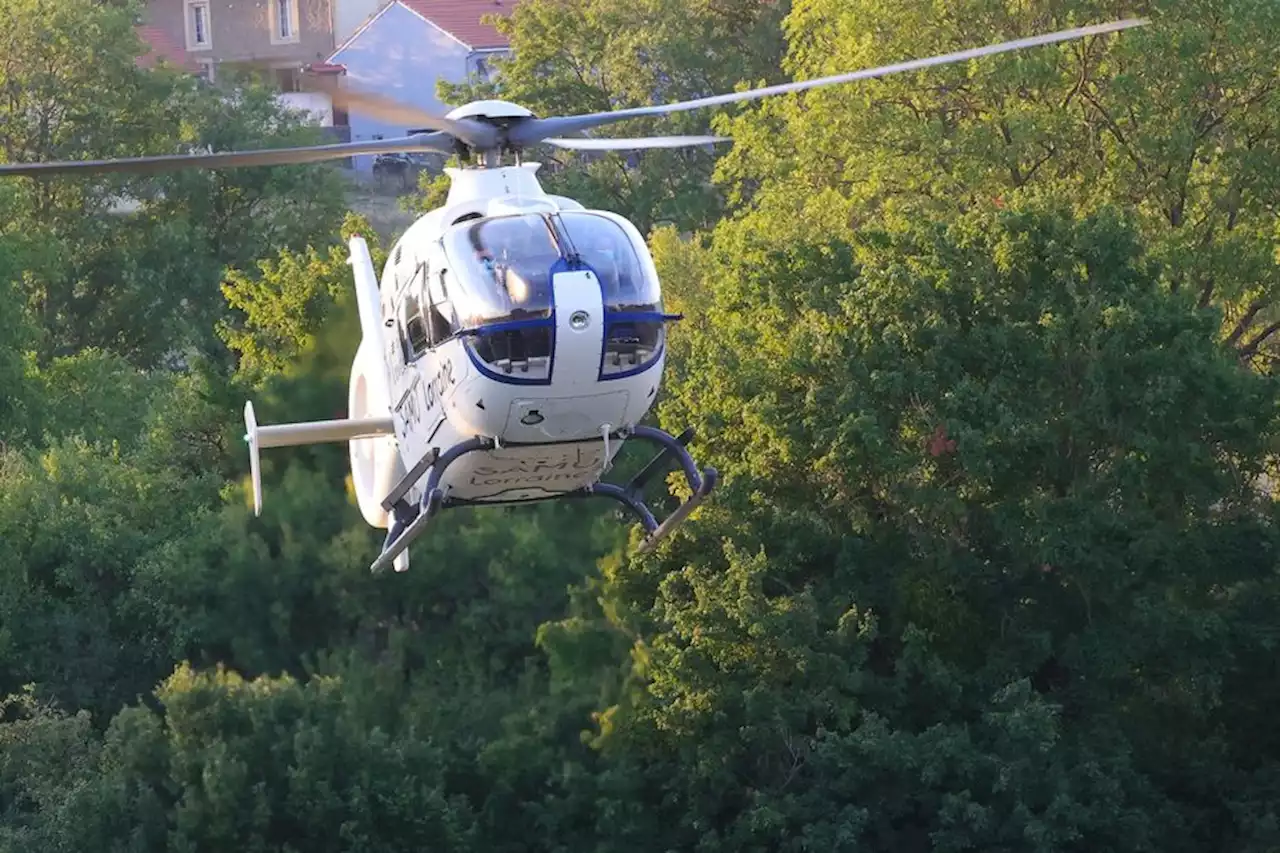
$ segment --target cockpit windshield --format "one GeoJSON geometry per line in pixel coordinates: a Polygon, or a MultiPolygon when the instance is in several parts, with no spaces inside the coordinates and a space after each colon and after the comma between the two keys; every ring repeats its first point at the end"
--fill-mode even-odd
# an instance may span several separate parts
{"type": "Polygon", "coordinates": [[[608,217],[588,212],[564,211],[557,215],[519,214],[460,221],[444,233],[443,242],[449,271],[448,293],[441,293],[437,306],[446,317],[452,334],[464,334],[468,352],[503,381],[540,383],[550,381],[554,345],[553,274],[586,266],[600,280],[604,311],[604,355],[600,370],[601,378],[616,378],[639,372],[657,361],[666,339],[659,284],[626,230],[608,217]]]}
{"type": "Polygon", "coordinates": [[[616,223],[605,217],[586,212],[564,212],[559,216],[570,245],[566,248],[576,252],[582,261],[594,271],[602,283],[606,311],[661,311],[659,285],[648,276],[627,233],[616,223]]]}
{"type": "Polygon", "coordinates": [[[663,318],[659,283],[648,271],[626,231],[611,219],[587,212],[566,212],[561,215],[562,226],[573,251],[594,271],[601,281],[605,312],[605,330],[604,351],[600,372],[601,379],[625,377],[641,371],[654,363],[662,351],[665,340],[665,322],[663,318]]]}
{"type": "Polygon", "coordinates": [[[516,215],[462,222],[454,226],[444,237],[445,249],[454,270],[455,292],[451,295],[459,326],[463,329],[509,320],[531,319],[549,316],[552,303],[551,270],[561,256],[546,220],[541,215],[516,215]]]}
{"type": "Polygon", "coordinates": [[[450,287],[454,317],[453,332],[468,332],[465,344],[471,354],[509,381],[538,383],[550,381],[554,342],[551,314],[554,301],[551,279],[553,268],[562,258],[546,219],[537,213],[471,220],[456,224],[444,235],[443,244],[453,274],[450,287]]]}

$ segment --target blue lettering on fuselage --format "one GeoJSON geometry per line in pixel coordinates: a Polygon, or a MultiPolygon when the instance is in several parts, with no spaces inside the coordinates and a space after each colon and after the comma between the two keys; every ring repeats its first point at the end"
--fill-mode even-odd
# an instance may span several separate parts
{"type": "Polygon", "coordinates": [[[416,386],[403,400],[400,411],[407,425],[412,428],[416,428],[440,407],[443,395],[456,383],[453,364],[451,359],[446,358],[441,361],[435,373],[430,379],[418,382],[416,386]]]}

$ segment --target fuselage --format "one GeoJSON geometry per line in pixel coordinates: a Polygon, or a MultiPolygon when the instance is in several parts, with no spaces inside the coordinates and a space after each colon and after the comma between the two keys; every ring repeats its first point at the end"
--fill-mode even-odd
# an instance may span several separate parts
{"type": "MultiPolygon", "coordinates": [[[[392,247],[378,287],[378,330],[366,330],[362,350],[377,339],[402,475],[433,450],[442,452],[472,437],[497,439],[498,448],[467,454],[449,466],[442,484],[455,501],[512,502],[546,498],[585,487],[596,481],[622,443],[616,435],[640,422],[655,400],[663,370],[665,323],[657,274],[642,236],[627,220],[613,213],[587,210],[572,199],[546,194],[535,178],[536,164],[491,169],[451,170],[452,189],[444,206],[419,218],[392,247]]],[[[420,483],[405,496],[417,500],[420,483]]]]}

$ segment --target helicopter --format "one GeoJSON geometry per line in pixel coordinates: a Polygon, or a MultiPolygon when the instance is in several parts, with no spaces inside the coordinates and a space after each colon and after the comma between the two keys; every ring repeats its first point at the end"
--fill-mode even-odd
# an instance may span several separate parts
{"type": "Polygon", "coordinates": [[[409,569],[409,546],[445,508],[599,496],[613,499],[638,520],[646,531],[637,551],[649,552],[709,496],[719,480],[715,467],[698,467],[687,448],[694,430],[675,435],[642,423],[660,391],[668,326],[682,318],[663,311],[661,284],[643,235],[623,216],[544,191],[535,174],[541,164],[520,159],[526,149],[541,144],[576,150],[627,150],[714,145],[731,140],[720,136],[663,136],[623,139],[567,136],[615,122],[722,105],[962,61],[1146,25],[1147,19],[1124,19],[847,73],[678,102],[576,115],[541,117],[507,100],[483,100],[462,105],[441,116],[370,93],[332,88],[335,104],[373,114],[413,118],[421,128],[399,138],[274,149],[162,155],[111,160],[0,164],[0,176],[120,172],[145,174],[168,170],[305,163],[367,155],[426,153],[457,155],[462,166],[444,169],[451,183],[445,203],[414,221],[391,246],[380,279],[362,235],[348,240],[361,332],[350,374],[347,418],[259,426],[251,400],[243,408],[255,513],[262,514],[261,449],[326,442],[347,442],[357,506],[368,525],[388,532],[370,571],[409,569]],[[661,522],[642,496],[647,482],[674,463],[683,473],[690,495],[661,522]],[[639,441],[657,447],[657,455],[623,485],[604,480],[623,444],[639,441]]]}

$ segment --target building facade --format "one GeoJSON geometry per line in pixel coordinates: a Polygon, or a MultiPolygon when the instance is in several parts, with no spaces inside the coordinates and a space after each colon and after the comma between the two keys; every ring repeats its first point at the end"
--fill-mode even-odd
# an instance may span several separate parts
{"type": "MultiPolygon", "coordinates": [[[[403,135],[414,129],[334,110],[329,96],[306,85],[306,74],[344,75],[345,86],[390,97],[438,114],[456,105],[440,104],[435,91],[440,80],[488,79],[490,61],[509,52],[508,40],[485,19],[490,15],[509,15],[518,0],[149,0],[140,35],[152,51],[139,61],[148,66],[161,58],[212,81],[229,71],[254,70],[272,80],[282,102],[311,113],[318,124],[329,129],[335,141],[360,141],[403,135]],[[334,39],[338,31],[350,31],[345,39],[334,39]]],[[[352,164],[361,171],[371,171],[374,157],[355,157],[352,164]]]]}
{"type": "Polygon", "coordinates": [[[208,76],[214,76],[220,66],[246,66],[261,70],[279,69],[281,82],[287,86],[292,78],[287,72],[324,59],[334,48],[331,0],[151,0],[147,7],[147,24],[159,29],[183,47],[189,57],[208,76]]]}
{"type": "MultiPolygon", "coordinates": [[[[348,88],[376,93],[438,115],[458,105],[441,103],[435,91],[440,80],[458,83],[470,79],[488,79],[490,61],[509,52],[508,39],[484,20],[491,14],[508,15],[516,4],[515,0],[389,0],[328,57],[329,65],[343,68],[348,88]]],[[[405,135],[416,128],[394,124],[353,113],[348,117],[351,141],[361,141],[405,135]]],[[[369,156],[353,157],[356,170],[371,171],[374,158],[369,156]]]]}

